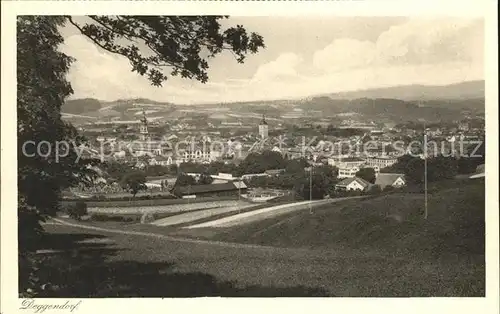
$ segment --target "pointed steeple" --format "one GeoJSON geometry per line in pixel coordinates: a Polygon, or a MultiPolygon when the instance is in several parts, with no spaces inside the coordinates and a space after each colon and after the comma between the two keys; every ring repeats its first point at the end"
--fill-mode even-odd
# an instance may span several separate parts
{"type": "Polygon", "coordinates": [[[140,120],[142,124],[141,123],[140,128],[141,140],[144,141],[148,140],[148,136],[149,136],[147,120],[145,113],[143,109],[143,118],[140,120]]]}
{"type": "Polygon", "coordinates": [[[146,115],[144,109],[143,111],[143,117],[140,121],[144,124],[147,124],[147,120],[146,115]]]}
{"type": "Polygon", "coordinates": [[[265,115],[263,113],[262,118],[261,125],[267,125],[267,123],[265,119],[265,115]]]}

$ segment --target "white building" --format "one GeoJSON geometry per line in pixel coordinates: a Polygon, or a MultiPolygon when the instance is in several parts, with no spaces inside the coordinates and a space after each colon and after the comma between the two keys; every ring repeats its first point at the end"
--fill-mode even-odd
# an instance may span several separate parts
{"type": "Polygon", "coordinates": [[[154,165],[169,166],[175,163],[172,157],[173,156],[153,156],[149,161],[149,165],[154,166],[154,165]]]}
{"type": "Polygon", "coordinates": [[[241,176],[241,179],[244,180],[250,180],[255,177],[270,177],[270,175],[266,173],[256,173],[252,174],[245,174],[241,176]]]}
{"type": "Polygon", "coordinates": [[[328,164],[332,166],[335,166],[339,168],[347,168],[360,167],[366,163],[367,162],[363,159],[355,157],[343,157],[333,156],[335,157],[330,157],[328,160],[328,164]]]}
{"type": "Polygon", "coordinates": [[[392,157],[388,157],[372,156],[374,157],[370,157],[366,158],[366,165],[372,167],[379,167],[380,169],[388,167],[393,165],[397,162],[397,158],[392,157]]]}
{"type": "Polygon", "coordinates": [[[350,178],[355,177],[356,173],[360,170],[360,168],[356,166],[352,167],[338,168],[338,178],[350,178]]]}
{"type": "Polygon", "coordinates": [[[351,177],[353,178],[348,178],[341,181],[335,185],[335,188],[339,190],[351,191],[355,191],[355,190],[359,191],[363,191],[368,188],[370,187],[370,183],[363,179],[358,177],[351,177]]]}
{"type": "Polygon", "coordinates": [[[180,155],[180,162],[184,162],[205,163],[206,164],[213,162],[221,158],[222,152],[217,150],[213,150],[198,148],[193,149],[187,149],[183,151],[180,155]]]}
{"type": "Polygon", "coordinates": [[[388,186],[391,186],[397,188],[402,187],[406,185],[406,181],[403,174],[391,173],[380,173],[376,178],[376,180],[374,184],[378,185],[383,189],[388,186]]]}
{"type": "Polygon", "coordinates": [[[365,168],[371,168],[375,171],[375,176],[378,176],[380,173],[380,168],[377,166],[371,166],[363,165],[359,167],[358,166],[346,167],[338,168],[338,178],[351,178],[356,176],[356,174],[360,169],[365,168]]]}

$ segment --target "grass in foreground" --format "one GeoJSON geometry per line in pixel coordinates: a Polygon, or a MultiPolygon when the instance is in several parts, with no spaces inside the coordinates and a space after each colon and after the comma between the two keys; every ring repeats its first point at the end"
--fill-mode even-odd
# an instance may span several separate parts
{"type": "MultiPolygon", "coordinates": [[[[47,283],[49,288],[36,295],[36,297],[158,297],[187,297],[220,296],[242,297],[249,296],[269,297],[276,296],[328,296],[327,290],[320,287],[311,287],[301,284],[289,286],[285,285],[275,286],[265,283],[240,281],[239,277],[249,275],[244,272],[239,275],[222,278],[209,273],[219,269],[212,264],[220,266],[223,274],[227,272],[220,263],[221,255],[203,258],[207,253],[206,249],[198,246],[188,247],[174,243],[170,243],[148,237],[110,234],[97,231],[89,231],[62,225],[45,225],[48,232],[44,238],[42,250],[55,250],[35,256],[43,266],[38,270],[37,275],[40,282],[47,283]]],[[[254,255],[248,261],[253,263],[260,254],[254,255]]],[[[234,256],[234,252],[229,252],[224,250],[222,254],[234,256]]],[[[21,281],[19,287],[21,292],[26,283],[21,281]]]]}
{"type": "Polygon", "coordinates": [[[46,257],[43,270],[44,278],[60,287],[51,295],[62,297],[107,297],[154,296],[158,297],[199,296],[394,296],[407,297],[414,296],[481,297],[485,294],[484,227],[484,181],[447,186],[430,196],[428,221],[421,219],[422,194],[394,194],[367,201],[351,201],[315,210],[313,214],[299,212],[229,229],[222,233],[212,235],[214,239],[236,242],[257,243],[288,248],[282,249],[233,248],[201,244],[179,243],[142,236],[134,236],[90,231],[63,226],[48,225],[50,247],[62,247],[62,253],[46,257]],[[77,242],[76,238],[89,238],[86,243],[77,242]],[[101,242],[101,237],[110,239],[112,244],[101,242]]]}
{"type": "Polygon", "coordinates": [[[227,229],[216,236],[216,240],[269,245],[281,247],[298,247],[337,248],[341,246],[358,249],[373,249],[390,253],[403,253],[430,254],[434,257],[451,254],[484,255],[485,215],[484,182],[459,182],[429,196],[429,215],[427,220],[422,219],[422,211],[424,207],[424,196],[420,194],[391,194],[368,200],[351,200],[318,208],[312,213],[302,211],[249,224],[227,229]]]}
{"type": "Polygon", "coordinates": [[[62,252],[38,256],[43,260],[39,275],[41,282],[49,282],[55,289],[46,291],[38,297],[185,297],[208,296],[352,296],[385,296],[484,296],[484,282],[478,274],[484,274],[484,269],[474,261],[454,260],[456,267],[451,267],[449,262],[441,260],[432,261],[420,259],[379,255],[361,250],[327,250],[235,248],[203,244],[180,243],[145,236],[114,234],[59,225],[46,225],[50,234],[46,240],[46,248],[58,249],[62,252]]]}

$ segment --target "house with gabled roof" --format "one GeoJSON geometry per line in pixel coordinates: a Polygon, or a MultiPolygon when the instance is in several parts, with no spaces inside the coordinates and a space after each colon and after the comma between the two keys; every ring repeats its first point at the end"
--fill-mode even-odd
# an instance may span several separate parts
{"type": "Polygon", "coordinates": [[[397,188],[401,187],[407,184],[403,174],[391,173],[379,173],[376,177],[375,183],[374,184],[379,186],[383,189],[388,186],[391,186],[397,188]]]}
{"type": "Polygon", "coordinates": [[[485,176],[485,166],[486,165],[482,164],[478,166],[477,165],[476,172],[468,178],[471,178],[469,179],[484,178],[485,176]]]}
{"type": "Polygon", "coordinates": [[[161,156],[163,155],[152,157],[149,161],[149,165],[153,166],[154,165],[168,166],[173,164],[174,162],[172,158],[172,154],[165,156],[161,156]]]}
{"type": "Polygon", "coordinates": [[[343,180],[336,184],[336,186],[335,186],[337,190],[352,191],[364,191],[370,188],[371,184],[367,181],[361,178],[357,177],[350,177],[352,178],[347,178],[343,180]]]}
{"type": "Polygon", "coordinates": [[[247,186],[241,180],[236,182],[230,182],[215,184],[198,185],[184,186],[179,186],[174,188],[174,194],[180,197],[192,196],[196,197],[225,196],[232,196],[240,194],[245,194],[247,191],[247,186]]]}

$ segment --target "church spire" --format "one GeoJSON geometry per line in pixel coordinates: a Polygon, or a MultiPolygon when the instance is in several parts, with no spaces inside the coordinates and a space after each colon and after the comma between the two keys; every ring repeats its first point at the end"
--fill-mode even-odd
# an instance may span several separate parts
{"type": "Polygon", "coordinates": [[[265,119],[265,115],[263,113],[262,118],[261,125],[267,125],[267,123],[265,119]]]}
{"type": "Polygon", "coordinates": [[[147,120],[146,115],[144,109],[143,112],[143,119],[142,117],[141,121],[143,124],[147,124],[147,120]]]}
{"type": "Polygon", "coordinates": [[[143,118],[140,120],[141,122],[140,128],[141,140],[144,141],[148,140],[148,136],[149,132],[148,131],[148,127],[146,115],[144,109],[143,111],[143,118]]]}

